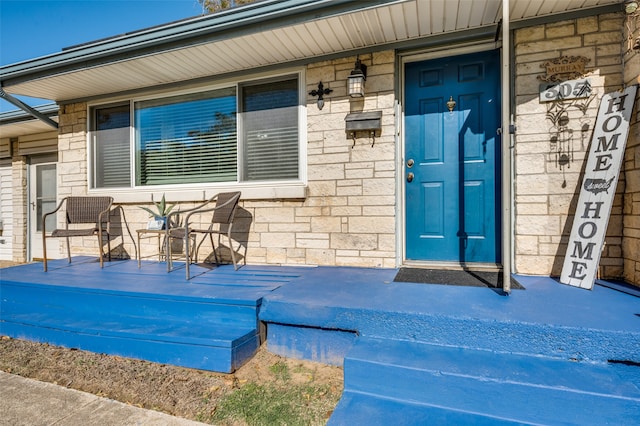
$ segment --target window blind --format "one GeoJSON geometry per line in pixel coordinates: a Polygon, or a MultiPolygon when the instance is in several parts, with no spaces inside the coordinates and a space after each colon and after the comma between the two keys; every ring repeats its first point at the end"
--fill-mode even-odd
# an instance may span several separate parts
{"type": "Polygon", "coordinates": [[[243,121],[249,123],[245,132],[245,158],[244,179],[249,181],[294,179],[298,177],[298,142],[297,107],[276,109],[250,113],[246,113],[243,121]],[[257,126],[261,122],[266,124],[263,126],[257,126]]]}
{"type": "Polygon", "coordinates": [[[96,127],[93,150],[95,160],[93,165],[94,169],[94,187],[102,188],[111,187],[130,187],[131,183],[130,174],[130,111],[129,104],[96,109],[94,110],[96,127]]]}
{"type": "Polygon", "coordinates": [[[137,164],[136,184],[141,186],[154,185],[237,181],[237,144],[236,105],[235,88],[216,91],[172,97],[164,99],[138,102],[136,106],[135,120],[136,124],[136,156],[137,164]]]}
{"type": "Polygon", "coordinates": [[[297,179],[299,175],[299,153],[298,114],[298,87],[297,78],[280,81],[273,81],[260,84],[249,85],[242,88],[242,121],[244,149],[243,179],[247,181],[278,180],[286,180],[297,179]]]}

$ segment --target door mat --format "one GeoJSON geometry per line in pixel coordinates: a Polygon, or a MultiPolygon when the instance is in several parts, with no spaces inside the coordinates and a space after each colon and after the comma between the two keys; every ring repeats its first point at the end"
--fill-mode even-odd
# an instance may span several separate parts
{"type": "MultiPolygon", "coordinates": [[[[460,286],[483,287],[494,289],[502,289],[503,278],[501,272],[474,271],[464,270],[442,270],[402,267],[394,278],[394,282],[419,283],[460,286]]],[[[511,289],[518,290],[525,288],[512,278],[511,281],[511,289]]]]}

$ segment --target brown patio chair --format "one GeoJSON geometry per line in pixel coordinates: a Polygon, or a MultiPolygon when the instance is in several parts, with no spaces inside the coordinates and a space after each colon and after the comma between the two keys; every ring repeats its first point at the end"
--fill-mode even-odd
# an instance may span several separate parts
{"type": "Polygon", "coordinates": [[[216,264],[219,262],[213,238],[214,234],[218,236],[218,247],[220,243],[221,235],[226,234],[229,244],[234,270],[238,269],[231,238],[232,227],[235,214],[241,194],[241,192],[229,192],[227,193],[220,193],[194,208],[172,213],[168,216],[167,222],[172,224],[171,217],[178,214],[185,215],[183,226],[167,229],[166,248],[168,267],[171,271],[171,239],[182,239],[185,248],[186,278],[190,279],[189,265],[193,260],[197,263],[199,248],[208,236],[211,244],[216,264]],[[205,229],[195,227],[202,221],[196,222],[194,217],[204,213],[212,213],[210,225],[205,229]],[[190,249],[191,236],[196,244],[198,234],[204,234],[203,238],[196,247],[195,253],[190,249]]]}
{"type": "Polygon", "coordinates": [[[42,221],[43,249],[43,259],[44,271],[47,271],[46,238],[66,238],[68,260],[71,264],[70,242],[68,238],[75,237],[98,236],[99,252],[100,266],[103,267],[103,235],[106,235],[108,248],[108,259],[111,260],[110,235],[110,210],[113,202],[113,198],[108,196],[70,196],[62,199],[55,210],[43,215],[42,221]],[[64,205],[65,225],[65,229],[54,229],[49,236],[47,235],[45,226],[47,217],[57,213],[64,205]],[[78,225],[88,225],[89,223],[92,227],[81,227],[78,225]]]}

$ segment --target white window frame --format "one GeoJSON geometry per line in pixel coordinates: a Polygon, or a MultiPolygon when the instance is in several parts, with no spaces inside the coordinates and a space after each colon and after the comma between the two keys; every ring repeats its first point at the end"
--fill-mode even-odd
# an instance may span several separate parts
{"type": "MultiPolygon", "coordinates": [[[[257,74],[241,79],[223,81],[219,83],[179,90],[156,92],[144,95],[101,99],[87,104],[87,138],[86,142],[87,152],[87,190],[89,195],[106,195],[113,196],[116,203],[145,202],[160,198],[164,193],[171,201],[190,201],[205,200],[220,192],[241,190],[243,199],[298,199],[306,197],[308,180],[307,175],[307,133],[306,88],[304,70],[295,70],[284,70],[276,74],[257,74]],[[152,186],[135,186],[135,135],[134,108],[135,102],[174,96],[235,86],[236,96],[240,96],[240,85],[258,83],[262,80],[270,80],[294,75],[298,80],[298,113],[298,153],[299,175],[297,180],[288,181],[242,182],[239,170],[236,182],[224,182],[202,183],[186,185],[178,184],[152,186]],[[94,126],[92,114],[93,109],[129,101],[130,107],[129,149],[130,159],[130,186],[119,188],[92,188],[94,170],[94,157],[93,146],[94,132],[90,129],[94,126]]],[[[242,164],[239,146],[238,167],[242,164]]]]}

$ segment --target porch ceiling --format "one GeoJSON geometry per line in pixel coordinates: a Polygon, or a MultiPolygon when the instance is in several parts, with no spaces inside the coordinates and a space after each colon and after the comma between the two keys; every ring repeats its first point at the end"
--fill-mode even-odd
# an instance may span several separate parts
{"type": "MultiPolygon", "coordinates": [[[[61,101],[83,99],[200,79],[230,75],[247,70],[265,69],[286,64],[301,64],[342,54],[346,55],[390,47],[399,47],[438,35],[460,31],[495,27],[502,17],[502,0],[309,1],[305,0],[267,1],[225,12],[191,19],[66,49],[59,53],[0,68],[0,84],[7,93],[61,101]]],[[[623,0],[510,0],[511,21],[515,23],[560,13],[571,12],[602,6],[622,5],[623,0]]]]}

